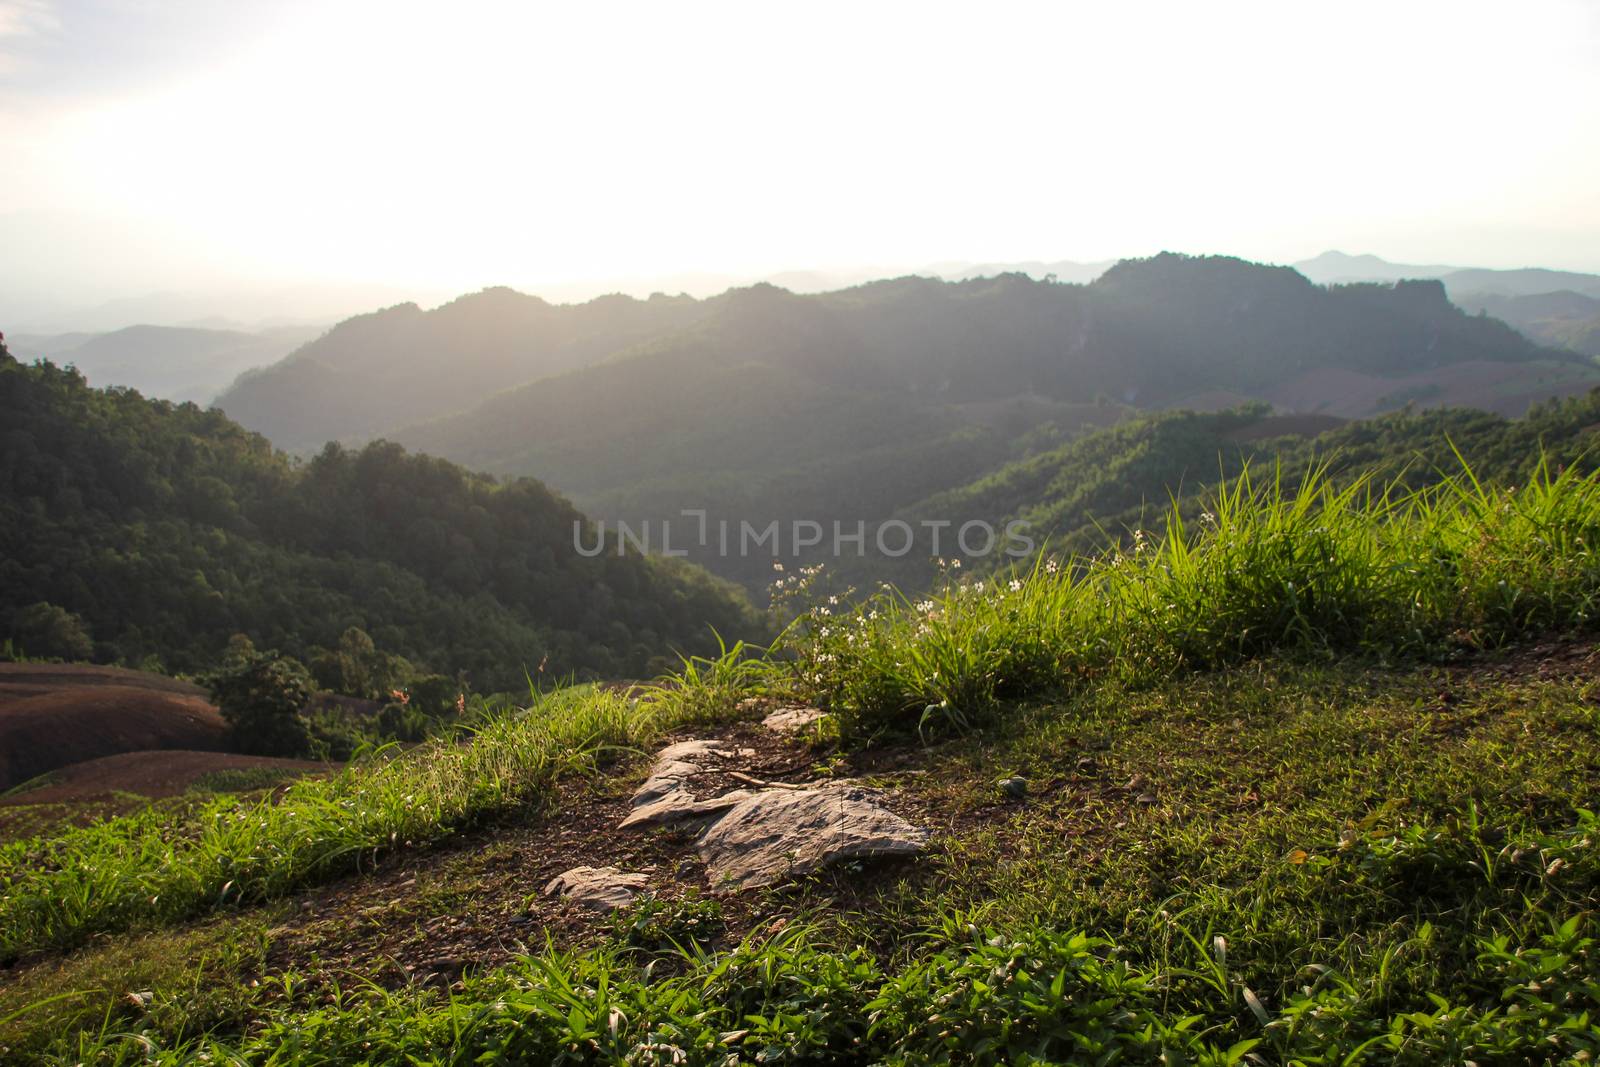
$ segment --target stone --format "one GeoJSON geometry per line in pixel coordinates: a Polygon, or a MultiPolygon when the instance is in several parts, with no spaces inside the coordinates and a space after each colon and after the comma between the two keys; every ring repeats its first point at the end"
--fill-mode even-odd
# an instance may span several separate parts
{"type": "Polygon", "coordinates": [[[725,811],[753,794],[746,790],[737,790],[722,796],[699,801],[687,789],[678,788],[664,796],[635,805],[630,813],[619,825],[619,830],[638,826],[661,825],[699,819],[725,811]]]}
{"type": "Polygon", "coordinates": [[[748,795],[703,830],[695,843],[713,886],[761,887],[816,871],[831,864],[857,858],[915,854],[926,846],[928,834],[876,803],[872,791],[850,782],[799,790],[771,789],[748,795]]]}
{"type": "Polygon", "coordinates": [[[763,726],[778,733],[791,734],[796,733],[820,721],[826,714],[822,709],[813,707],[787,706],[776,709],[763,719],[763,726]]]}
{"type": "Polygon", "coordinates": [[[997,787],[1006,797],[1013,799],[1022,799],[1027,795],[1029,783],[1025,777],[1019,776],[1012,776],[998,780],[997,787]]]}
{"type": "Polygon", "coordinates": [[[624,873],[613,867],[580,866],[559,874],[546,885],[543,892],[547,896],[559,896],[598,911],[612,911],[630,904],[647,883],[647,876],[640,873],[624,873]]]}
{"type": "Polygon", "coordinates": [[[732,755],[725,747],[717,741],[695,740],[672,744],[659,753],[647,779],[632,796],[631,803],[635,807],[655,802],[684,787],[686,781],[702,771],[711,760],[732,755]]]}

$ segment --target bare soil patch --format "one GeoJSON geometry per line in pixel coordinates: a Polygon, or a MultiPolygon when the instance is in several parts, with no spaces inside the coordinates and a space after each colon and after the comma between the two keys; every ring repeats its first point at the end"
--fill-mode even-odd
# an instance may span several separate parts
{"type": "Polygon", "coordinates": [[[287,775],[326,772],[331,766],[317,761],[273,758],[221,752],[171,749],[122,753],[76,763],[49,772],[43,784],[0,797],[0,807],[39,804],[70,804],[96,801],[117,793],[131,793],[153,799],[181,794],[207,775],[223,771],[262,770],[282,771],[287,775]]]}
{"type": "Polygon", "coordinates": [[[53,770],[114,754],[161,749],[219,751],[225,747],[226,724],[214,706],[198,693],[140,685],[122,685],[103,680],[84,685],[67,685],[0,703],[0,792],[53,770]]]}

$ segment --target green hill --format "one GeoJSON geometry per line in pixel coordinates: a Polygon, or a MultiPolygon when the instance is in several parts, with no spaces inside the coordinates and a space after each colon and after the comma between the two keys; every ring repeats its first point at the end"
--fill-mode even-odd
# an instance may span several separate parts
{"type": "Polygon", "coordinates": [[[35,654],[61,654],[27,644],[40,638],[16,629],[26,608],[47,603],[75,617],[97,660],[139,663],[153,657],[173,671],[212,665],[234,632],[298,656],[336,644],[346,627],[361,627],[385,650],[440,672],[466,671],[478,688],[516,687],[541,663],[553,675],[635,675],[655,669],[673,650],[715,647],[708,626],[732,632],[752,624],[744,598],[695,568],[629,554],[582,558],[573,549],[573,529],[582,514],[538,482],[522,478],[503,485],[445,462],[380,442],[352,452],[332,445],[307,463],[294,462],[217,411],[145,399],[133,390],[92,390],[79,374],[44,363],[28,366],[0,353],[0,634],[35,654]]]}
{"type": "Polygon", "coordinates": [[[1480,479],[1503,486],[1525,483],[1542,460],[1556,467],[1592,468],[1596,464],[1594,430],[1600,423],[1600,392],[1540,406],[1516,421],[1485,412],[1459,409],[1402,412],[1331,427],[1302,417],[1272,416],[1259,407],[1206,414],[1182,411],[1138,418],[1006,465],[969,484],[931,496],[901,512],[907,522],[935,518],[961,523],[981,519],[998,527],[1017,519],[1028,523],[1034,538],[1063,553],[1098,551],[1110,541],[1126,541],[1136,529],[1151,530],[1177,499],[1191,518],[1204,510],[1208,490],[1252,467],[1256,477],[1298,484],[1316,467],[1338,478],[1368,477],[1378,486],[1422,487],[1462,473],[1463,457],[1480,479]]]}

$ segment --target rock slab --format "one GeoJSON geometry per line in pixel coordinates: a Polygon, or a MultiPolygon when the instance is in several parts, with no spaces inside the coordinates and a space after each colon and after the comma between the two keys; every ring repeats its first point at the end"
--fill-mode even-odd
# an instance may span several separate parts
{"type": "Polygon", "coordinates": [[[811,707],[791,706],[776,709],[763,719],[763,725],[768,729],[778,733],[789,734],[797,733],[821,720],[827,714],[819,708],[811,707]]]}
{"type": "Polygon", "coordinates": [[[695,844],[714,886],[731,885],[748,888],[770,885],[787,878],[802,876],[831,864],[856,858],[915,854],[925,847],[929,834],[879,805],[870,790],[850,782],[796,790],[772,789],[746,796],[703,830],[695,844]]]}
{"type": "Polygon", "coordinates": [[[630,904],[647,883],[647,875],[640,873],[625,873],[612,866],[601,867],[580,866],[559,874],[546,885],[543,893],[547,896],[559,896],[598,911],[612,911],[630,904]]]}
{"type": "Polygon", "coordinates": [[[630,812],[618,828],[668,824],[700,819],[728,809],[748,795],[744,790],[709,799],[698,799],[688,786],[692,778],[715,766],[717,762],[737,756],[738,752],[716,741],[692,740],[669,745],[659,753],[647,779],[632,795],[630,812]]]}

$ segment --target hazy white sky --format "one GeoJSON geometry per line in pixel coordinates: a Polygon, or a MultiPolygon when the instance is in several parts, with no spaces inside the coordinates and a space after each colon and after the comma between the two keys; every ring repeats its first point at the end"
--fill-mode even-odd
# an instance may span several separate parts
{"type": "Polygon", "coordinates": [[[1007,259],[1098,259],[1170,249],[1289,261],[1335,247],[1401,261],[1600,269],[1600,1],[1300,3],[889,3],[438,3],[0,0],[0,242],[0,299],[76,301],[203,286],[361,282],[453,292],[501,282],[531,289],[577,279],[1007,259]]]}

